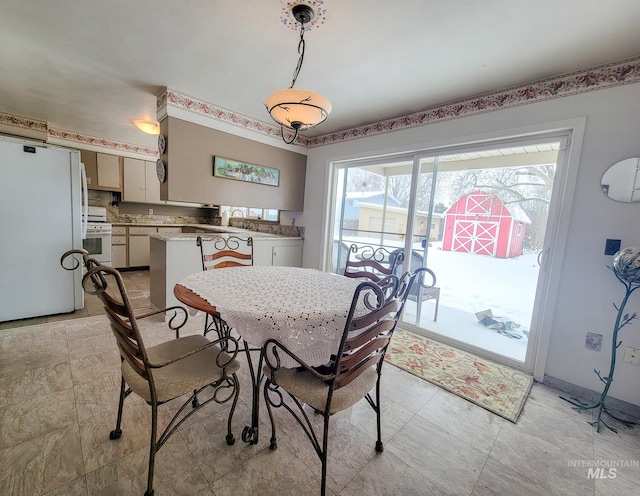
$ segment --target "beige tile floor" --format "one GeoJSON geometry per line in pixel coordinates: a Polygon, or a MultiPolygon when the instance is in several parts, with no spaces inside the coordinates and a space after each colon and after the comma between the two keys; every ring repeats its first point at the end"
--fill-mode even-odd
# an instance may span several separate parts
{"type": "MultiPolygon", "coordinates": [[[[597,434],[587,422],[591,416],[574,412],[558,396],[558,391],[536,383],[516,425],[387,364],[383,374],[383,454],[375,453],[375,415],[366,402],[359,402],[348,415],[332,419],[328,488],[331,495],[498,495],[521,496],[580,495],[640,495],[640,467],[618,467],[614,478],[589,479],[587,464],[599,463],[637,464],[640,457],[640,429],[623,429],[617,435],[605,430],[597,434]]],[[[107,437],[115,422],[119,383],[118,358],[110,332],[99,318],[76,320],[80,317],[103,314],[90,296],[85,311],[0,325],[0,495],[142,495],[145,489],[148,451],[149,408],[143,401],[130,397],[125,404],[122,439],[112,442],[107,437]]],[[[252,447],[240,441],[240,434],[249,417],[250,405],[246,365],[241,372],[242,391],[233,426],[237,441],[233,447],[224,443],[226,407],[205,408],[183,425],[159,452],[156,464],[155,495],[177,495],[296,495],[319,494],[319,461],[300,429],[284,415],[278,417],[278,450],[268,448],[269,428],[265,422],[260,427],[260,442],[252,447]]],[[[148,308],[148,271],[124,273],[125,281],[137,308],[148,308]]],[[[197,317],[189,324],[191,332],[199,332],[201,324],[197,317]]]]}

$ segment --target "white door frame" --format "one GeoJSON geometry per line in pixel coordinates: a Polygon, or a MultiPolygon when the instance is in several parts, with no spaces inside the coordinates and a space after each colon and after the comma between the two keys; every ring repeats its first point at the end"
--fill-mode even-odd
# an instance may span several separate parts
{"type": "MultiPolygon", "coordinates": [[[[397,156],[414,156],[414,169],[422,157],[452,153],[453,149],[457,150],[483,147],[494,148],[502,143],[506,144],[518,140],[549,138],[550,141],[565,137],[565,147],[558,152],[556,174],[552,194],[553,204],[548,217],[544,248],[547,255],[544,265],[540,270],[534,305],[536,310],[532,324],[537,329],[528,348],[525,362],[520,362],[483,350],[482,355],[514,367],[532,372],[535,380],[542,382],[544,377],[562,266],[566,245],[571,212],[575,191],[586,122],[586,117],[580,117],[555,122],[485,134],[478,136],[460,137],[432,148],[425,146],[423,150],[409,154],[399,152],[397,156]]],[[[335,182],[338,169],[350,165],[356,166],[389,161],[389,155],[384,158],[374,158],[370,161],[362,157],[338,157],[328,161],[326,199],[328,203],[324,220],[324,267],[330,267],[335,213],[335,182]]],[[[412,207],[410,207],[407,218],[413,218],[412,207]]],[[[408,230],[407,239],[412,234],[408,230]]]]}

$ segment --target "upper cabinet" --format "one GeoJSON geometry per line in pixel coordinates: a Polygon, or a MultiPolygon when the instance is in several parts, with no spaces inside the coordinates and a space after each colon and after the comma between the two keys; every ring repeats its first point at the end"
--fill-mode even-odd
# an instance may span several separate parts
{"type": "Polygon", "coordinates": [[[150,203],[165,203],[160,201],[160,184],[157,178],[155,162],[129,158],[125,157],[123,162],[124,170],[124,182],[123,201],[127,202],[150,203]]]}
{"type": "Polygon", "coordinates": [[[80,150],[82,164],[84,163],[87,176],[87,185],[89,189],[112,191],[122,191],[122,168],[121,157],[112,155],[83,150],[80,150]]]}
{"type": "Polygon", "coordinates": [[[96,152],[89,151],[85,150],[80,150],[80,160],[84,165],[86,173],[87,179],[87,184],[88,188],[93,189],[97,189],[97,156],[96,152]]]}
{"type": "Polygon", "coordinates": [[[160,184],[161,199],[181,202],[212,203],[222,205],[235,205],[293,211],[302,211],[304,206],[304,197],[307,155],[254,141],[169,116],[161,121],[161,133],[166,137],[166,151],[159,156],[166,164],[166,181],[160,184]],[[277,186],[215,176],[213,166],[216,155],[228,159],[278,170],[279,182],[277,186]]]}

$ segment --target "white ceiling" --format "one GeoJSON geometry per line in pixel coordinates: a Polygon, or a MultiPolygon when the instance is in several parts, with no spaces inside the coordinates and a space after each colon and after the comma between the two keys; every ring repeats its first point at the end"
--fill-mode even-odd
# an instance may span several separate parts
{"type": "Polygon", "coordinates": [[[298,32],[282,24],[289,3],[314,3],[324,10],[323,23],[316,23],[306,34],[306,57],[296,86],[320,92],[332,101],[333,111],[325,123],[303,134],[312,137],[420,110],[450,101],[640,55],[640,0],[484,0],[450,0],[437,2],[424,0],[215,0],[1,0],[0,11],[0,111],[49,122],[50,127],[145,146],[155,146],[156,139],[137,130],[129,121],[140,118],[155,118],[156,97],[164,86],[264,122],[271,122],[262,102],[271,91],[289,86],[297,58],[298,32]]]}

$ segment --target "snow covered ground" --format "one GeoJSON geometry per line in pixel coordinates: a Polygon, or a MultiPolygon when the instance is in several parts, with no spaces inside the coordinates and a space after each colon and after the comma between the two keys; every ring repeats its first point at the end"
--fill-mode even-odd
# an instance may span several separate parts
{"type": "Polygon", "coordinates": [[[499,316],[516,322],[528,329],[530,324],[539,268],[535,253],[527,254],[513,258],[503,259],[482,255],[441,250],[439,244],[434,244],[428,251],[428,267],[435,271],[438,280],[437,284],[441,289],[441,304],[457,309],[475,312],[487,309],[492,309],[494,316],[499,316]]]}
{"type": "MultiPolygon", "coordinates": [[[[438,321],[433,323],[434,301],[423,302],[420,326],[439,334],[522,361],[525,357],[527,338],[523,330],[528,332],[530,325],[539,269],[535,253],[526,254],[519,257],[504,259],[481,255],[440,250],[440,243],[432,243],[428,253],[428,267],[436,273],[437,285],[441,288],[438,321]],[[519,326],[515,331],[522,339],[517,339],[503,335],[478,323],[475,313],[490,309],[496,320],[516,322],[519,326]]],[[[415,303],[407,302],[404,320],[415,324],[415,303]]]]}
{"type": "MultiPolygon", "coordinates": [[[[536,253],[530,253],[517,257],[504,259],[481,255],[441,250],[441,242],[433,242],[429,248],[427,266],[435,272],[437,279],[436,285],[441,288],[438,320],[434,323],[435,300],[423,302],[419,326],[438,335],[485,349],[524,362],[528,340],[523,330],[529,333],[539,269],[536,253]],[[475,313],[490,309],[496,320],[513,322],[519,325],[513,332],[522,339],[505,336],[479,323],[475,313]]],[[[416,324],[416,302],[407,301],[403,321],[416,324]]],[[[343,240],[348,244],[352,243],[377,245],[380,240],[356,237],[343,240]]],[[[402,248],[404,242],[397,240],[384,243],[402,248]]],[[[419,243],[415,249],[422,254],[419,243]]]]}

